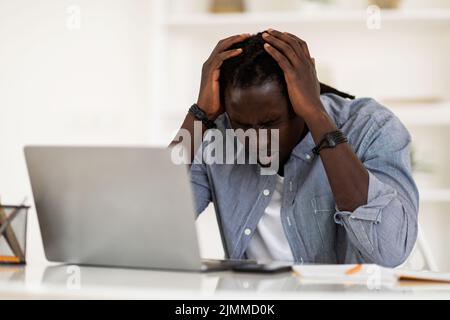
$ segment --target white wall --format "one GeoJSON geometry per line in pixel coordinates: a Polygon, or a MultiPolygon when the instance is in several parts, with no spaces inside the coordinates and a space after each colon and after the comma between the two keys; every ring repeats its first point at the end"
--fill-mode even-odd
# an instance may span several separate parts
{"type": "MultiPolygon", "coordinates": [[[[56,0],[0,0],[0,196],[3,202],[16,203],[26,196],[32,201],[22,150],[24,144],[141,144],[148,141],[148,121],[151,82],[149,75],[151,58],[150,53],[151,40],[149,36],[152,20],[150,1],[144,0],[74,0],[70,1],[56,0]],[[77,13],[80,9],[80,29],[77,28],[77,13]]],[[[35,214],[31,210],[28,243],[28,261],[43,261],[43,252],[35,214]]]]}

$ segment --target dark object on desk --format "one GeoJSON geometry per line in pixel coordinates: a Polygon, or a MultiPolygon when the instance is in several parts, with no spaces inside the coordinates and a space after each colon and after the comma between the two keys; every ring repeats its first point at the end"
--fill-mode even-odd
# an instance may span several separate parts
{"type": "Polygon", "coordinates": [[[291,272],[292,270],[292,266],[290,265],[273,262],[274,263],[260,264],[245,264],[237,265],[232,267],[232,270],[236,272],[262,273],[267,273],[272,274],[286,272],[291,272]]]}

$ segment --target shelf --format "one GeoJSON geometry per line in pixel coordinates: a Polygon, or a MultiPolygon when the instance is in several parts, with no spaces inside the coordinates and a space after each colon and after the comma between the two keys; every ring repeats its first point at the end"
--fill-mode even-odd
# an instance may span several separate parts
{"type": "MultiPolygon", "coordinates": [[[[298,11],[267,13],[237,13],[221,14],[207,13],[175,14],[169,15],[165,23],[169,27],[193,27],[216,26],[255,25],[299,24],[306,23],[361,23],[366,24],[367,14],[365,10],[353,10],[321,9],[323,10],[298,11]]],[[[382,10],[381,15],[382,23],[411,23],[440,24],[450,25],[450,9],[430,9],[426,10],[382,10]]]]}

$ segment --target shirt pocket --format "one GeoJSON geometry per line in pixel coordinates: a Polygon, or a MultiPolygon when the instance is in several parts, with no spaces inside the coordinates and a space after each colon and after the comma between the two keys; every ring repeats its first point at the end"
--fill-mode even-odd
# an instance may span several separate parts
{"type": "Polygon", "coordinates": [[[316,258],[317,262],[330,263],[335,263],[336,259],[335,245],[336,237],[336,224],[334,220],[335,208],[335,202],[332,194],[326,194],[313,197],[311,200],[312,209],[317,231],[320,236],[323,248],[323,252],[319,253],[316,258]]]}

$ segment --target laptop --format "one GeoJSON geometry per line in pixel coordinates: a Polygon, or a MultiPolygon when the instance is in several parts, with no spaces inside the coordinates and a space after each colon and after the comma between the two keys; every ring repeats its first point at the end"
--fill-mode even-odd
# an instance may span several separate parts
{"type": "Polygon", "coordinates": [[[173,164],[170,157],[172,150],[165,148],[135,147],[78,147],[56,146],[27,146],[24,150],[46,257],[49,261],[83,265],[201,271],[212,271],[232,269],[238,265],[256,262],[245,260],[201,260],[195,222],[195,215],[187,166],[173,164]]]}

